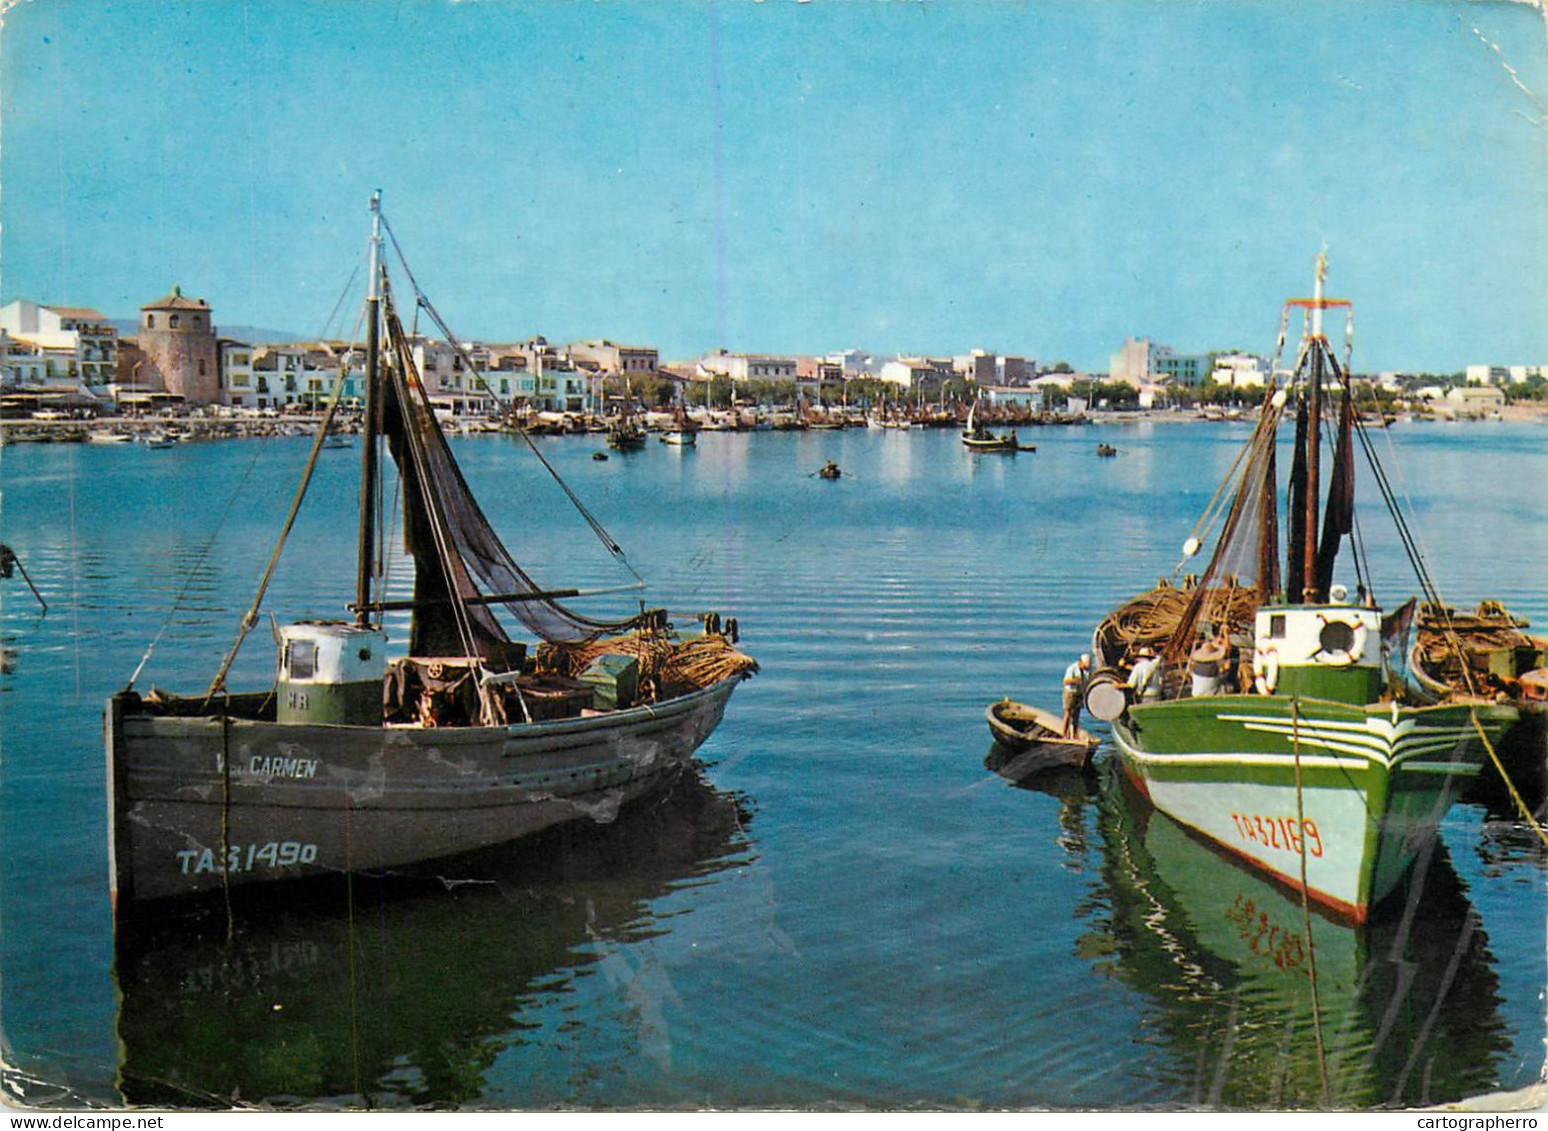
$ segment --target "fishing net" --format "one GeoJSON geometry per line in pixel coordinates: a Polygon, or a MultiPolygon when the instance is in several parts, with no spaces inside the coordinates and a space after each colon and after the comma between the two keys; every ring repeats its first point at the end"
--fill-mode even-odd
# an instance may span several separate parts
{"type": "Polygon", "coordinates": [[[416,567],[416,610],[411,651],[420,655],[477,655],[496,662],[505,658],[509,640],[491,608],[499,604],[543,641],[579,642],[630,629],[638,620],[604,621],[581,616],[553,599],[519,566],[494,531],[474,497],[438,425],[413,360],[401,323],[389,305],[387,323],[394,360],[383,391],[383,427],[402,478],[406,543],[416,567]]]}
{"type": "Polygon", "coordinates": [[[642,629],[628,634],[598,638],[584,643],[545,643],[538,646],[536,656],[539,669],[570,677],[578,676],[600,658],[609,655],[624,655],[634,658],[639,664],[641,678],[650,680],[659,688],[681,685],[702,689],[727,678],[748,676],[758,671],[758,664],[753,658],[739,651],[722,635],[712,633],[684,640],[677,639],[664,630],[642,629]]]}

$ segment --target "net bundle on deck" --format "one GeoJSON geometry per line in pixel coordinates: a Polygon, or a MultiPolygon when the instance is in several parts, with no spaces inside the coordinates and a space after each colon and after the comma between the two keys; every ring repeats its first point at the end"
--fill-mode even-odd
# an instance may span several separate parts
{"type": "Polygon", "coordinates": [[[682,641],[662,631],[643,630],[621,635],[604,637],[577,643],[543,643],[538,646],[536,656],[540,669],[575,678],[604,655],[627,655],[639,663],[641,679],[650,679],[659,687],[687,684],[697,688],[706,687],[727,678],[751,675],[758,670],[757,662],[731,645],[724,636],[712,633],[682,641]]]}
{"type": "Polygon", "coordinates": [[[1202,595],[1196,587],[1160,586],[1132,598],[1109,615],[1096,632],[1107,664],[1118,664],[1140,646],[1161,650],[1177,635],[1196,607],[1217,630],[1224,625],[1234,635],[1250,626],[1260,601],[1256,588],[1230,584],[1213,587],[1202,595]]]}
{"type": "Polygon", "coordinates": [[[1522,651],[1533,657],[1539,657],[1545,643],[1523,631],[1530,626],[1528,621],[1516,617],[1497,602],[1485,601],[1471,614],[1430,603],[1424,603],[1418,608],[1417,623],[1416,658],[1428,676],[1463,693],[1477,692],[1480,676],[1486,675],[1489,655],[1503,651],[1522,651]]]}

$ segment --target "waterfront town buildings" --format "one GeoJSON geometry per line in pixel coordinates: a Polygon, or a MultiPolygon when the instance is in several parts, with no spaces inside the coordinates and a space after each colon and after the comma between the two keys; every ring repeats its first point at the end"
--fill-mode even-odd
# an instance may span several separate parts
{"type": "Polygon", "coordinates": [[[996,378],[996,357],[981,349],[974,349],[967,354],[954,356],[950,361],[953,372],[980,387],[994,385],[996,378]]]}
{"type": "Polygon", "coordinates": [[[1126,382],[1136,387],[1159,381],[1168,381],[1188,387],[1199,386],[1212,372],[1212,358],[1206,354],[1178,354],[1169,346],[1154,342],[1147,338],[1126,337],[1123,346],[1110,357],[1110,380],[1126,382]]]}
{"type": "Polygon", "coordinates": [[[937,382],[950,378],[952,374],[951,362],[919,357],[900,357],[884,364],[879,375],[881,380],[911,391],[928,382],[937,382]]]}
{"type": "Polygon", "coordinates": [[[795,381],[797,365],[795,358],[756,354],[734,354],[722,349],[702,357],[696,366],[701,376],[723,376],[735,383],[752,380],[771,381],[795,381]]]}
{"type": "MultiPolygon", "coordinates": [[[[1163,400],[1166,387],[1195,387],[1207,381],[1232,390],[1262,387],[1269,375],[1265,359],[1241,351],[1185,355],[1147,337],[1128,337],[1110,359],[1110,374],[1038,373],[1034,361],[977,348],[946,358],[903,355],[884,362],[859,348],[798,357],[716,350],[674,372],[663,366],[655,348],[596,338],[555,346],[539,335],[514,343],[445,342],[416,335],[410,345],[436,408],[453,415],[486,415],[512,410],[578,413],[603,411],[606,379],[665,376],[681,382],[718,377],[740,382],[793,383],[799,400],[837,402],[850,380],[875,377],[911,392],[958,376],[972,382],[990,402],[1010,404],[1046,400],[1050,385],[1068,386],[1073,381],[1125,381],[1141,390],[1141,406],[1163,400]]],[[[174,286],[168,294],[141,307],[133,336],[121,338],[114,322],[97,310],[19,300],[0,306],[0,381],[12,410],[20,403],[101,411],[175,404],[267,411],[324,404],[343,370],[343,403],[359,405],[362,383],[361,351],[339,342],[257,344],[218,335],[209,303],[174,286]]],[[[1490,415],[1504,405],[1504,387],[1548,380],[1548,366],[1478,364],[1415,392],[1413,376],[1385,372],[1373,379],[1388,389],[1434,402],[1436,411],[1460,415],[1490,415]]]]}
{"type": "Polygon", "coordinates": [[[572,343],[567,350],[569,356],[575,363],[591,363],[601,372],[614,375],[645,378],[655,375],[660,365],[658,351],[653,348],[623,345],[602,339],[572,343]]]}
{"type": "Polygon", "coordinates": [[[1134,338],[1126,337],[1120,350],[1111,356],[1109,366],[1110,380],[1121,381],[1137,386],[1148,379],[1153,370],[1152,355],[1158,351],[1170,352],[1169,347],[1156,345],[1147,338],[1134,338]]]}
{"type": "Polygon", "coordinates": [[[878,368],[875,358],[863,350],[850,349],[831,352],[825,355],[824,360],[839,365],[846,380],[872,376],[878,368]]]}
{"type": "Polygon", "coordinates": [[[107,398],[107,387],[116,379],[118,360],[118,334],[108,317],[91,308],[44,305],[22,299],[0,307],[0,377],[7,387],[50,391],[91,401],[107,398]]]}
{"type": "Polygon", "coordinates": [[[1465,377],[1468,385],[1503,385],[1524,383],[1531,378],[1548,378],[1548,366],[1510,365],[1512,366],[1478,365],[1466,366],[1465,377]]]}
{"type": "Polygon", "coordinates": [[[1475,419],[1496,416],[1503,410],[1506,404],[1505,391],[1498,386],[1490,384],[1481,386],[1469,385],[1456,386],[1446,391],[1442,399],[1449,414],[1462,419],[1475,419]]]}

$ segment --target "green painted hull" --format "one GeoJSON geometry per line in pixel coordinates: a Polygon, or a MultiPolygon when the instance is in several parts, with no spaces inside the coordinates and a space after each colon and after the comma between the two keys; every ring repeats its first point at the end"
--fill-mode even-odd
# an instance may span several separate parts
{"type": "Polygon", "coordinates": [[[1493,744],[1515,716],[1512,710],[1488,705],[1451,704],[1418,708],[1379,704],[1361,705],[1280,695],[1226,695],[1137,704],[1112,726],[1127,774],[1159,810],[1340,914],[1360,922],[1405,879],[1418,855],[1428,847],[1446,810],[1467,782],[1478,775],[1487,756],[1480,728],[1493,744]]]}

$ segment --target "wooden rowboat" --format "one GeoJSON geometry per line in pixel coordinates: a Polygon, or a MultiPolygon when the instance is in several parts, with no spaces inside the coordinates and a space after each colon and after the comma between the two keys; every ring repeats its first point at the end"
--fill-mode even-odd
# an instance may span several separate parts
{"type": "Polygon", "coordinates": [[[1083,730],[1078,730],[1075,737],[1064,737],[1061,720],[1049,712],[1007,699],[991,704],[986,710],[986,719],[995,742],[1013,752],[1037,755],[1037,764],[1026,769],[1059,766],[1085,767],[1100,740],[1083,730]]]}

